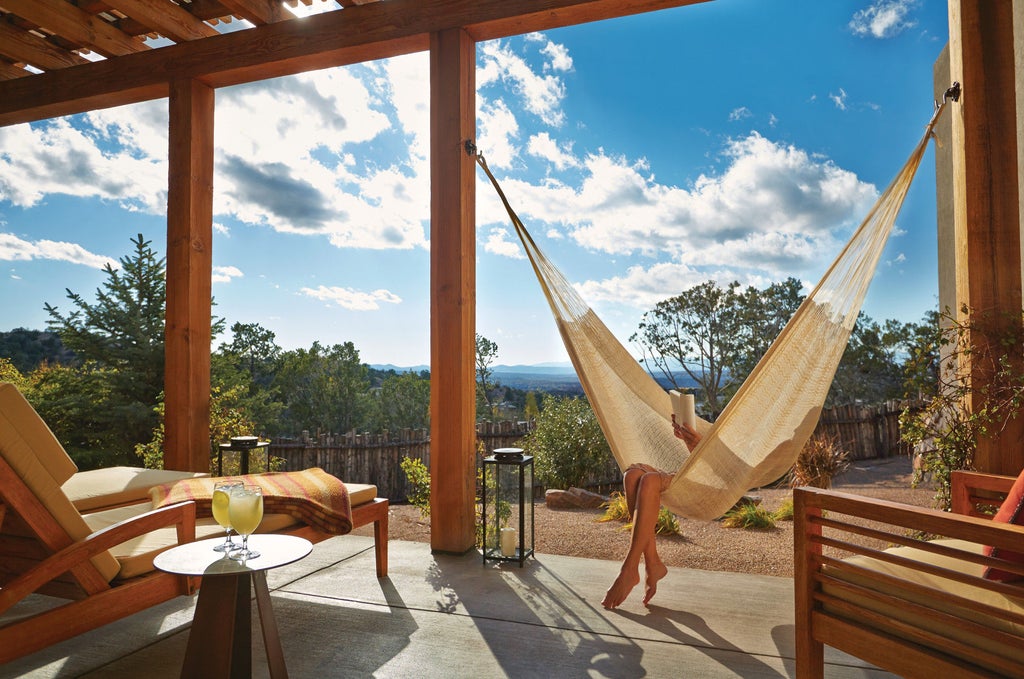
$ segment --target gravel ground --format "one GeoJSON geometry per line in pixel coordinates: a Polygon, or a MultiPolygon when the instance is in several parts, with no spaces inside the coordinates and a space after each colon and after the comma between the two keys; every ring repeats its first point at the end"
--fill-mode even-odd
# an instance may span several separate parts
{"type": "MultiPolygon", "coordinates": [[[[793,522],[778,522],[774,529],[753,530],[724,527],[718,520],[709,522],[680,519],[681,534],[677,536],[658,536],[658,550],[667,566],[792,577],[793,569],[793,522]]],[[[602,510],[548,510],[542,501],[535,504],[536,552],[591,558],[620,560],[628,550],[629,533],[622,530],[623,523],[597,522],[602,510]]],[[[834,488],[855,494],[921,506],[932,506],[934,491],[930,486],[910,488],[912,472],[909,458],[897,457],[862,461],[853,464],[847,472],[835,480],[834,488]]],[[[392,505],[389,528],[391,539],[430,542],[429,520],[424,520],[417,509],[409,505],[392,505]]],[[[773,512],[792,493],[788,488],[762,488],[749,493],[762,498],[762,506],[773,512]]],[[[371,534],[365,526],[357,534],[371,534]]]]}

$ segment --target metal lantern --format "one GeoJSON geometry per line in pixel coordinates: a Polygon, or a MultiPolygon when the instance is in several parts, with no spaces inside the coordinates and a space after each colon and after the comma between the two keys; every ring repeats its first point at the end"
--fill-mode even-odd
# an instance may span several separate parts
{"type": "Polygon", "coordinates": [[[483,561],[519,561],[520,568],[534,552],[533,457],[526,455],[518,448],[499,448],[483,460],[482,487],[482,548],[483,561]]]}

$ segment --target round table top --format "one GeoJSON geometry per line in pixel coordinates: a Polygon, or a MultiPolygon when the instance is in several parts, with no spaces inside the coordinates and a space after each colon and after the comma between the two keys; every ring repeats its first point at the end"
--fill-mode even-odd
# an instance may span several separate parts
{"type": "MultiPolygon", "coordinates": [[[[235,575],[276,568],[302,559],[312,551],[312,543],[306,539],[289,535],[255,534],[249,537],[249,549],[261,552],[259,557],[242,562],[228,558],[223,552],[214,551],[213,547],[223,542],[223,538],[201,540],[177,546],[158,554],[154,559],[154,566],[159,570],[180,575],[199,576],[235,575]]],[[[242,539],[237,535],[232,538],[239,546],[242,539]]]]}

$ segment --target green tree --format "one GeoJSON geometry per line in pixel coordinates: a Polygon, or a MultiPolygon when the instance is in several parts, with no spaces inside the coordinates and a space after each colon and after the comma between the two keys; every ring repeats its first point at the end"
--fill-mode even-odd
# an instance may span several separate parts
{"type": "Polygon", "coordinates": [[[608,443],[589,403],[585,398],[578,397],[570,398],[548,396],[544,398],[535,429],[522,439],[524,450],[535,457],[537,478],[547,487],[564,489],[583,486],[589,482],[604,481],[619,474],[608,443]]]}
{"type": "Polygon", "coordinates": [[[681,376],[685,375],[700,387],[707,408],[714,417],[724,408],[724,394],[734,381],[727,369],[740,345],[738,283],[732,283],[724,290],[713,281],[707,281],[659,303],[643,315],[638,331],[629,340],[640,344],[644,363],[660,372],[676,388],[684,388],[680,381],[681,376]]]}
{"type": "Polygon", "coordinates": [[[378,407],[378,430],[422,429],[429,427],[430,417],[430,384],[429,373],[425,371],[417,375],[411,372],[395,373],[384,378],[380,388],[376,391],[378,407]]]}
{"type": "Polygon", "coordinates": [[[526,393],[523,411],[523,415],[526,420],[535,420],[539,415],[539,408],[538,406],[535,392],[530,391],[526,393]]]}
{"type": "MultiPolygon", "coordinates": [[[[73,308],[67,315],[48,303],[44,307],[49,316],[48,327],[58,333],[64,346],[74,352],[83,365],[91,365],[79,384],[84,388],[99,376],[107,382],[102,391],[105,395],[104,405],[96,404],[93,413],[83,415],[109,421],[121,431],[128,448],[107,453],[132,454],[135,444],[147,441],[158,420],[154,406],[159,402],[164,382],[164,318],[166,302],[165,261],[158,257],[148,241],[140,234],[132,242],[135,252],[121,258],[117,269],[108,263],[104,268],[106,279],[96,293],[96,301],[91,303],[77,293],[66,291],[73,308]]],[[[82,429],[90,429],[86,422],[81,422],[82,429]]],[[[66,386],[72,389],[75,385],[69,382],[66,386]]]]}
{"type": "Polygon", "coordinates": [[[475,360],[477,380],[477,390],[476,394],[477,404],[477,415],[486,417],[492,415],[493,408],[490,397],[490,392],[496,385],[491,380],[493,373],[491,366],[497,356],[498,345],[478,333],[476,339],[475,360]]]}
{"type": "Polygon", "coordinates": [[[275,379],[282,351],[275,341],[275,333],[255,323],[250,324],[236,323],[231,326],[232,340],[223,344],[211,358],[211,386],[226,395],[231,393],[235,401],[232,406],[246,411],[257,432],[264,432],[276,429],[279,418],[284,408],[275,379]]]}
{"type": "Polygon", "coordinates": [[[309,350],[301,349],[282,353],[280,368],[275,383],[279,389],[285,406],[281,418],[281,433],[293,434],[303,430],[342,433],[367,427],[371,411],[368,393],[369,384],[367,367],[360,363],[359,353],[350,341],[327,348],[315,341],[309,350]]]}

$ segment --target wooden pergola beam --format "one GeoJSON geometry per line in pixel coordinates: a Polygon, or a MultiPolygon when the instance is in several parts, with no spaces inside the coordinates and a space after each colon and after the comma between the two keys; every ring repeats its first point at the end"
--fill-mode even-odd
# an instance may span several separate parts
{"type": "Polygon", "coordinates": [[[210,391],[213,186],[214,162],[214,89],[193,79],[172,82],[169,109],[167,272],[165,347],[165,419],[164,465],[168,470],[209,471],[211,449],[209,423],[210,391]]]}
{"type": "MultiPolygon", "coordinates": [[[[972,332],[970,343],[982,349],[1008,332],[1020,331],[1022,303],[1020,183],[1017,146],[1018,134],[1012,3],[987,0],[949,0],[950,52],[951,79],[963,83],[963,93],[959,105],[952,108],[953,213],[956,269],[956,304],[967,305],[980,323],[972,332]]],[[[1024,417],[1011,419],[1003,431],[978,440],[974,463],[978,471],[1016,475],[1024,466],[1024,417]]],[[[985,387],[992,377],[989,366],[973,363],[969,368],[973,396],[972,411],[977,412],[983,402],[985,387]]],[[[1017,347],[1016,365],[1024,367],[1023,347],[1017,347]]]]}
{"type": "Polygon", "coordinates": [[[106,56],[118,56],[151,49],[142,40],[128,35],[100,17],[88,13],[62,0],[4,0],[3,5],[7,10],[35,23],[68,39],[106,56]]]}
{"type": "Polygon", "coordinates": [[[465,30],[451,29],[430,36],[430,126],[431,216],[430,229],[431,311],[431,547],[437,552],[462,553],[475,546],[475,310],[476,306],[475,173],[475,159],[465,151],[465,142],[475,140],[476,113],[475,98],[475,43],[465,30]]]}
{"type": "Polygon", "coordinates": [[[159,0],[104,0],[107,4],[147,26],[161,35],[177,42],[192,40],[220,35],[216,29],[193,15],[181,6],[159,0]]]}
{"type": "Polygon", "coordinates": [[[361,5],[293,21],[284,21],[74,67],[58,69],[26,78],[0,82],[0,125],[8,125],[166,97],[172,80],[199,80],[213,87],[229,86],[324,68],[376,60],[429,49],[429,35],[460,28],[477,41],[692,4],[704,0],[440,0],[425,6],[422,0],[392,0],[361,5]]]}

